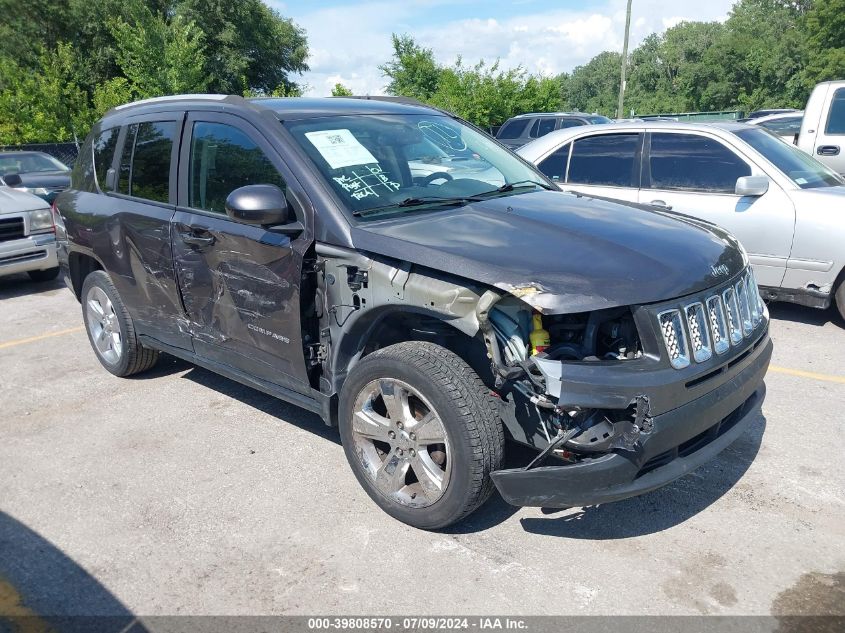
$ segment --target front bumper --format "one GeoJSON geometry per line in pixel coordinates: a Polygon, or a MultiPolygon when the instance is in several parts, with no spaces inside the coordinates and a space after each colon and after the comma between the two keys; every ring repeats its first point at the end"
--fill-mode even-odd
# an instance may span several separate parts
{"type": "Polygon", "coordinates": [[[54,234],[49,233],[0,242],[0,276],[26,272],[50,269],[58,266],[56,239],[54,234]]]}
{"type": "Polygon", "coordinates": [[[620,451],[568,465],[494,471],[491,476],[503,499],[515,506],[564,507],[591,505],[625,499],[657,489],[690,472],[711,459],[737,439],[755,420],[765,395],[764,377],[772,355],[772,341],[765,332],[727,380],[714,389],[680,406],[654,417],[651,432],[641,435],[638,449],[634,452],[620,451]]]}

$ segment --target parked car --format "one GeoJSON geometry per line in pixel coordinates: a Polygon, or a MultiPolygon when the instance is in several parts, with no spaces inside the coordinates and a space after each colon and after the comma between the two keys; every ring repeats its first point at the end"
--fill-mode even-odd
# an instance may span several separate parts
{"type": "Polygon", "coordinates": [[[800,131],[803,118],[803,111],[795,111],[768,115],[749,120],[748,123],[752,125],[757,125],[768,130],[790,144],[796,144],[800,131]]]}
{"type": "Polygon", "coordinates": [[[653,123],[623,124],[557,132],[519,149],[519,154],[534,164],[563,189],[656,206],[701,218],[724,227],[738,237],[747,250],[765,298],[790,302],[826,309],[833,299],[845,318],[845,248],[845,224],[841,221],[845,198],[845,180],[825,166],[761,128],[734,122],[708,123],[653,123]]]}
{"type": "Polygon", "coordinates": [[[70,186],[70,168],[60,161],[47,153],[32,151],[8,151],[0,153],[0,176],[7,186],[13,187],[36,195],[51,203],[59,193],[70,186]]]}
{"type": "Polygon", "coordinates": [[[845,80],[820,83],[814,89],[808,101],[797,144],[799,148],[840,174],[845,175],[845,113],[845,80]]]}
{"type": "Polygon", "coordinates": [[[338,427],[346,456],[357,479],[376,504],[401,521],[427,530],[449,525],[476,509],[496,487],[511,504],[556,507],[608,502],[650,491],[690,471],[725,448],[750,424],[764,395],[763,380],[771,354],[767,314],[743,250],[732,236],[711,224],[638,206],[559,193],[543,175],[478,130],[438,110],[396,103],[343,99],[257,99],[189,96],[140,102],[111,110],[91,131],[76,162],[72,188],[56,198],[65,232],[59,254],[66,282],[82,304],[82,315],[94,353],[107,371],[122,377],[151,368],[162,350],[315,412],[338,427]],[[434,126],[475,155],[473,168],[414,176],[415,149],[434,126]],[[503,468],[506,435],[541,452],[525,467],[503,468]]]}
{"type": "Polygon", "coordinates": [[[44,200],[28,193],[5,186],[0,186],[0,276],[26,272],[33,281],[44,281],[55,279],[59,272],[56,250],[56,237],[52,210],[44,200]]]}
{"type": "Polygon", "coordinates": [[[557,113],[528,113],[509,118],[496,134],[496,138],[507,147],[514,149],[555,130],[594,124],[603,124],[611,122],[609,118],[596,114],[589,114],[577,112],[561,112],[557,113]]]}
{"type": "Polygon", "coordinates": [[[793,108],[776,108],[772,109],[763,109],[754,111],[749,114],[747,118],[741,122],[744,122],[763,117],[770,116],[775,114],[779,114],[797,112],[797,110],[793,108]]]}

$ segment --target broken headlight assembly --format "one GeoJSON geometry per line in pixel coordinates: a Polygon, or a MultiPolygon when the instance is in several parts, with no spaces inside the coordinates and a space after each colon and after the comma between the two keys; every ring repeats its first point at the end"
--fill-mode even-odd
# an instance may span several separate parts
{"type": "Polygon", "coordinates": [[[533,311],[519,300],[507,298],[499,302],[490,313],[490,321],[500,347],[502,360],[508,365],[509,385],[532,403],[542,424],[542,432],[549,445],[541,455],[544,459],[554,449],[556,456],[575,461],[579,455],[593,455],[614,450],[633,450],[640,433],[648,427],[648,403],[645,396],[620,409],[585,408],[568,404],[562,392],[562,372],[565,365],[612,364],[634,360],[643,356],[642,346],[631,308],[623,307],[578,314],[542,315],[533,311]]]}

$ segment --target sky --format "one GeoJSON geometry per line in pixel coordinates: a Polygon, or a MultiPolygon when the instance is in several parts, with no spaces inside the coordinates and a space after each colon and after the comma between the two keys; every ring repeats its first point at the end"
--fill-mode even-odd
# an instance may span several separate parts
{"type": "MultiPolygon", "coordinates": [[[[306,29],[310,49],[309,70],[298,81],[307,84],[307,95],[327,96],[336,82],[342,83],[358,94],[383,94],[387,80],[378,69],[392,54],[391,33],[408,33],[420,44],[433,50],[438,63],[451,64],[460,56],[470,65],[482,59],[492,63],[498,58],[502,68],[522,67],[532,73],[555,75],[585,63],[603,50],[621,51],[624,36],[625,0],[601,0],[596,2],[563,0],[265,0],[268,4],[306,29]]],[[[632,12],[631,50],[652,32],[660,32],[684,20],[725,20],[734,0],[634,0],[632,12]]]]}

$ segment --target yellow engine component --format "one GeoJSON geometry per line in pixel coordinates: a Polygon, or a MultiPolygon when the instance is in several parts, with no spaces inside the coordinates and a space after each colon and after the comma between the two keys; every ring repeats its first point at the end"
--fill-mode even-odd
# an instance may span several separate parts
{"type": "Polygon", "coordinates": [[[543,328],[542,317],[540,314],[533,314],[533,327],[529,337],[532,349],[532,355],[533,355],[546,350],[550,345],[550,335],[548,331],[543,328]]]}

